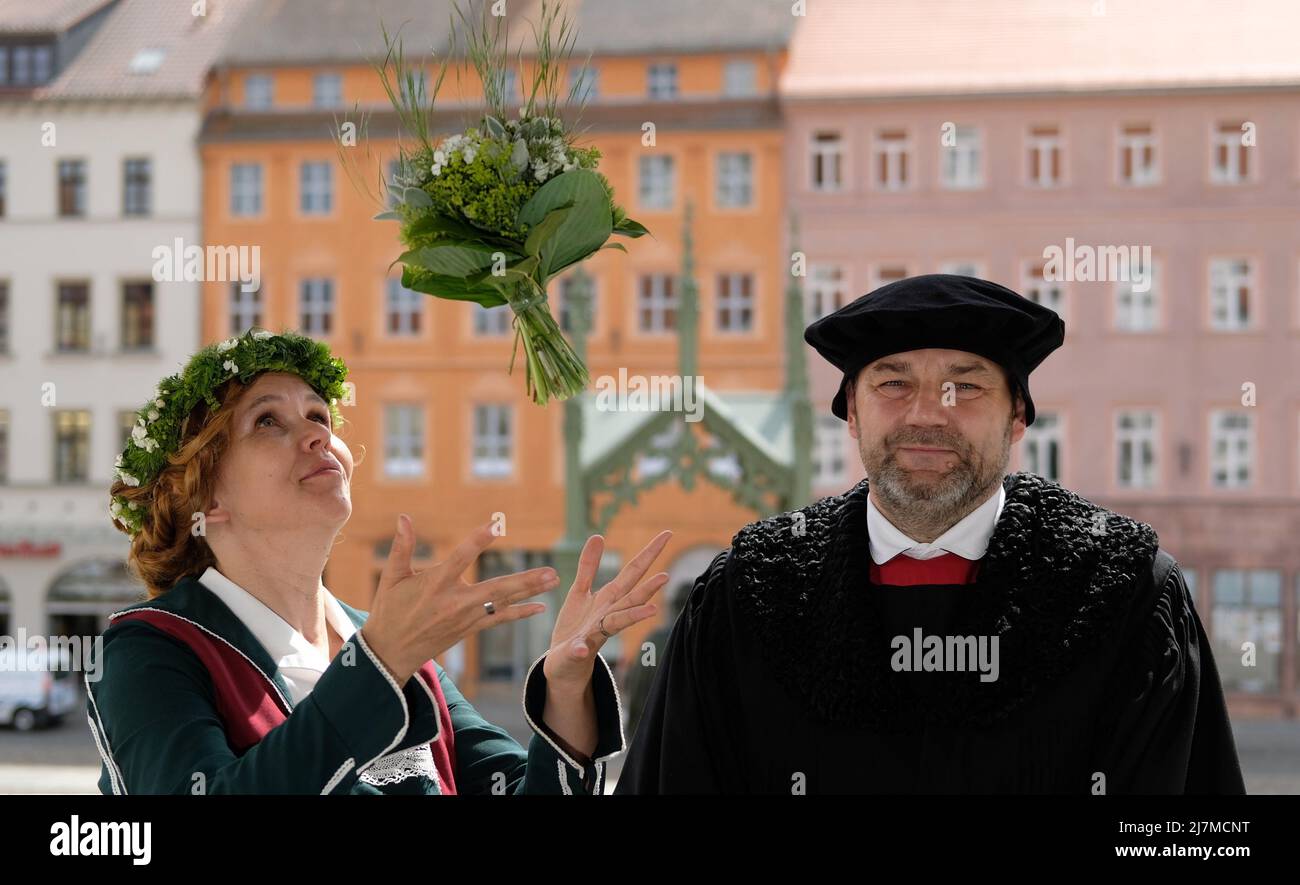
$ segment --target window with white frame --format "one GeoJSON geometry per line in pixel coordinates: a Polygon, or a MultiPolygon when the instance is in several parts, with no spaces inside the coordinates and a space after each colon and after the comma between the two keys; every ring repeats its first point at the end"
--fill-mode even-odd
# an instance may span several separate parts
{"type": "Polygon", "coordinates": [[[400,279],[391,278],[387,279],[386,305],[386,331],[389,336],[411,336],[420,334],[425,296],[403,286],[400,279]]]}
{"type": "Polygon", "coordinates": [[[121,350],[148,350],[154,346],[155,336],[155,310],[154,285],[152,280],[123,282],[121,291],[120,328],[121,350]]]}
{"type": "MultiPolygon", "coordinates": [[[[560,297],[558,322],[562,331],[567,332],[573,332],[573,317],[571,307],[571,301],[578,277],[571,273],[564,276],[560,281],[559,293],[560,297]]],[[[596,281],[588,275],[587,280],[590,295],[587,306],[589,331],[596,329],[597,313],[596,281]]]]}
{"type": "Polygon", "coordinates": [[[718,331],[725,333],[748,332],[753,330],[753,276],[748,273],[721,273],[717,275],[716,322],[718,331]]]}
{"type": "Polygon", "coordinates": [[[847,463],[845,455],[846,424],[835,416],[819,415],[815,424],[811,465],[813,487],[820,488],[839,486],[847,480],[847,463]]]}
{"type": "Polygon", "coordinates": [[[234,163],[230,168],[231,216],[255,216],[261,214],[263,202],[263,186],[262,165],[258,163],[234,163]]]}
{"type": "Polygon", "coordinates": [[[1122,488],[1153,488],[1157,482],[1158,424],[1157,415],[1151,410],[1127,410],[1117,413],[1115,432],[1116,451],[1117,485],[1122,488]]]}
{"type": "Polygon", "coordinates": [[[599,71],[598,67],[574,65],[569,70],[569,84],[576,101],[592,101],[599,97],[599,71]]]}
{"type": "Polygon", "coordinates": [[[642,274],[638,280],[637,301],[638,331],[651,333],[676,330],[677,297],[676,292],[676,281],[674,275],[664,273],[642,274]]]}
{"type": "Polygon", "coordinates": [[[1027,184],[1032,187],[1053,187],[1062,184],[1062,145],[1059,129],[1055,126],[1037,126],[1031,128],[1026,138],[1027,158],[1027,184]]]}
{"type": "Polygon", "coordinates": [[[1118,330],[1128,332],[1146,332],[1155,330],[1157,319],[1158,285],[1157,265],[1153,260],[1149,267],[1144,267],[1139,255],[1131,253],[1127,280],[1118,280],[1115,284],[1116,305],[1115,310],[1115,323],[1118,330]]]}
{"type": "Polygon", "coordinates": [[[814,264],[809,269],[806,297],[807,322],[810,323],[843,307],[845,303],[845,274],[842,266],[826,264],[814,264]]]}
{"type": "Polygon", "coordinates": [[[386,404],[384,411],[384,474],[388,477],[397,478],[422,476],[424,470],[424,459],[425,441],[423,408],[415,404],[386,404]]]}
{"type": "Polygon", "coordinates": [[[647,69],[647,90],[648,98],[652,100],[670,100],[678,97],[677,64],[670,62],[650,64],[647,69]]]}
{"type": "Polygon", "coordinates": [[[328,161],[305,161],[300,164],[300,209],[303,214],[329,214],[332,208],[332,167],[328,161]]]}
{"type": "Polygon", "coordinates": [[[250,328],[263,328],[263,310],[262,291],[260,287],[251,291],[246,291],[242,281],[233,281],[230,285],[229,309],[231,336],[241,335],[250,328]]]}
{"type": "Polygon", "coordinates": [[[1046,265],[1041,261],[1030,261],[1023,267],[1022,292],[1024,297],[1036,303],[1050,308],[1059,314],[1063,313],[1064,285],[1061,281],[1045,280],[1046,265]]]}
{"type": "Polygon", "coordinates": [[[1210,264],[1210,293],[1211,327],[1217,331],[1236,331],[1251,328],[1253,319],[1255,283],[1253,263],[1247,259],[1225,259],[1213,259],[1210,264]]]}
{"type": "Polygon", "coordinates": [[[1217,410],[1210,415],[1210,455],[1211,485],[1216,488],[1246,488],[1251,485],[1254,456],[1254,431],[1253,416],[1247,412],[1228,410],[1217,410]]]}
{"type": "Polygon", "coordinates": [[[910,185],[910,167],[911,142],[906,130],[881,130],[876,133],[874,144],[875,183],[880,190],[902,190],[910,185]]]}
{"type": "Polygon", "coordinates": [[[91,427],[91,413],[87,410],[56,410],[53,414],[55,429],[54,438],[55,444],[54,483],[83,483],[88,480],[90,455],[91,427]]]}
{"type": "Polygon", "coordinates": [[[1250,147],[1245,141],[1244,122],[1218,123],[1212,137],[1211,179],[1216,184],[1238,184],[1246,182],[1250,175],[1250,147]]]}
{"type": "Polygon", "coordinates": [[[639,157],[638,170],[638,196],[641,207],[647,209],[668,209],[672,208],[675,175],[674,158],[670,155],[657,154],[639,157]]]}
{"type": "Polygon", "coordinates": [[[508,477],[512,471],[512,408],[507,404],[475,404],[473,415],[472,472],[477,477],[508,477]]]}
{"type": "Polygon", "coordinates": [[[942,152],[941,185],[948,189],[969,189],[978,188],[983,185],[982,157],[982,139],[980,129],[968,126],[958,126],[954,128],[952,143],[943,145],[942,152]]]}
{"type": "Polygon", "coordinates": [[[1158,183],[1158,169],[1156,163],[1155,138],[1150,124],[1128,124],[1121,127],[1118,140],[1119,154],[1119,179],[1122,184],[1133,186],[1149,186],[1158,183]]]}
{"type": "Polygon", "coordinates": [[[749,59],[731,59],[724,62],[723,81],[723,95],[730,97],[741,97],[754,95],[756,91],[756,65],[754,61],[749,59]]]}
{"type": "Polygon", "coordinates": [[[322,72],[313,75],[313,89],[312,104],[318,108],[337,108],[343,106],[342,83],[342,77],[340,73],[322,72]]]}
{"type": "Polygon", "coordinates": [[[746,151],[741,152],[723,152],[718,154],[716,160],[716,203],[719,208],[740,208],[749,207],[752,203],[752,154],[746,151]]]}
{"type": "Polygon", "coordinates": [[[1025,471],[1033,473],[1051,481],[1060,483],[1061,479],[1063,444],[1063,422],[1058,414],[1048,411],[1038,411],[1033,423],[1027,426],[1022,441],[1022,464],[1025,471]]]}
{"type": "Polygon", "coordinates": [[[129,158],[124,160],[123,173],[123,214],[127,216],[148,216],[152,210],[152,164],[150,158],[129,158]]]}
{"type": "Polygon", "coordinates": [[[810,146],[810,186],[812,190],[820,192],[839,192],[843,186],[843,141],[839,132],[819,131],[812,134],[810,146]]]}
{"type": "Polygon", "coordinates": [[[1213,574],[1211,588],[1212,607],[1210,623],[1211,651],[1218,666],[1221,684],[1226,691],[1275,694],[1281,690],[1284,626],[1282,599],[1282,572],[1274,569],[1216,569],[1213,574]],[[1256,655],[1250,661],[1243,661],[1243,645],[1253,643],[1256,655]]]}
{"type": "Polygon", "coordinates": [[[244,105],[245,109],[262,110],[271,108],[274,100],[273,96],[274,82],[272,76],[259,74],[245,76],[244,85],[244,105]]]}
{"type": "Polygon", "coordinates": [[[334,287],[333,280],[328,278],[309,278],[301,281],[300,292],[300,326],[302,333],[307,335],[326,336],[331,333],[334,304],[334,287]]]}
{"type": "Polygon", "coordinates": [[[942,262],[939,266],[939,273],[974,277],[979,278],[983,278],[983,273],[981,265],[977,261],[959,260],[942,262]]]}
{"type": "Polygon", "coordinates": [[[484,337],[497,337],[506,335],[510,330],[512,309],[507,305],[500,305],[490,308],[476,304],[473,310],[473,332],[475,336],[484,337]]]}

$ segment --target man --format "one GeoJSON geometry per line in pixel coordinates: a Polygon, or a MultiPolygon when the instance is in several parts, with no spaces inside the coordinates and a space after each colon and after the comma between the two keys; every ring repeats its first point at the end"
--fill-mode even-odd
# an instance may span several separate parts
{"type": "Polygon", "coordinates": [[[1064,340],[1064,324],[1054,312],[993,283],[963,276],[927,275],[887,284],[809,326],[804,338],[845,375],[831,408],[857,442],[867,478],[848,492],[745,526],[696,582],[661,656],[653,688],[615,792],[622,793],[1120,793],[1245,792],[1226,709],[1210,647],[1181,574],[1150,526],[1109,511],[1034,473],[1006,474],[1010,451],[1035,416],[1027,375],[1064,340]]]}

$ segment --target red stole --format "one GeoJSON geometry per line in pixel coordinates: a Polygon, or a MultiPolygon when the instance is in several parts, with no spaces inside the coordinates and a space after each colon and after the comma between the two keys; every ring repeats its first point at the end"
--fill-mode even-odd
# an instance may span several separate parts
{"type": "Polygon", "coordinates": [[[945,552],[939,556],[927,559],[917,559],[900,552],[882,565],[877,565],[874,560],[870,562],[869,575],[871,582],[878,585],[902,586],[942,584],[963,584],[974,583],[979,570],[980,560],[968,560],[956,554],[945,552]]]}
{"type": "MultiPolygon", "coordinates": [[[[113,621],[140,620],[185,643],[197,654],[210,673],[216,694],[217,713],[224,723],[228,742],[236,754],[242,754],[288,717],[288,711],[281,707],[280,693],[270,679],[244,655],[227,642],[179,616],[156,610],[137,610],[120,615],[113,621]]],[[[454,775],[454,740],[451,716],[441,688],[433,661],[427,661],[415,674],[426,683],[435,701],[440,727],[440,736],[429,744],[444,794],[456,794],[454,775]]]]}

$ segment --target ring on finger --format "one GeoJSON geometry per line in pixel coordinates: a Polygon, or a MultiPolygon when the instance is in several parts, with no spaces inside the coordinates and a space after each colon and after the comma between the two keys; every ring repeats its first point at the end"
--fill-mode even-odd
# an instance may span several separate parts
{"type": "Polygon", "coordinates": [[[608,633],[604,628],[603,623],[606,615],[603,615],[598,623],[598,628],[602,635],[606,638],[612,638],[613,634],[608,633]]]}
{"type": "Polygon", "coordinates": [[[487,615],[491,615],[495,614],[496,609],[495,605],[492,601],[488,601],[483,603],[483,607],[487,615]]]}

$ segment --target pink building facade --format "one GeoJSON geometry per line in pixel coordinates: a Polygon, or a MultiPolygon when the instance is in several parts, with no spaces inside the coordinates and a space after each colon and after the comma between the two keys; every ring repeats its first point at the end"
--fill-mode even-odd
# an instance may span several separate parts
{"type": "MultiPolygon", "coordinates": [[[[971,79],[924,80],[925,52],[910,62],[919,71],[828,68],[836,38],[812,19],[797,36],[782,97],[789,141],[786,186],[808,267],[804,290],[810,321],[895,277],[937,272],[968,273],[998,282],[1058,310],[1067,325],[1065,343],[1030,378],[1039,417],[1013,452],[1009,469],[1038,472],[1109,508],[1150,523],[1185,572],[1210,639],[1234,716],[1300,716],[1300,234],[1300,75],[1285,84],[1177,69],[1186,54],[1170,55],[1167,78],[1149,57],[1125,86],[1121,70],[1107,68],[1107,81],[1058,83],[1048,58],[1009,79],[973,69],[971,79]],[[1067,252],[1064,267],[1047,263],[1053,247],[1067,252]]],[[[809,350],[817,429],[814,493],[839,492],[864,476],[853,439],[828,410],[840,374],[809,350]]],[[[879,27],[862,30],[861,53],[868,57],[876,40],[893,49],[905,36],[879,27]]],[[[1131,27],[1118,19],[1101,27],[1131,27]]]]}

